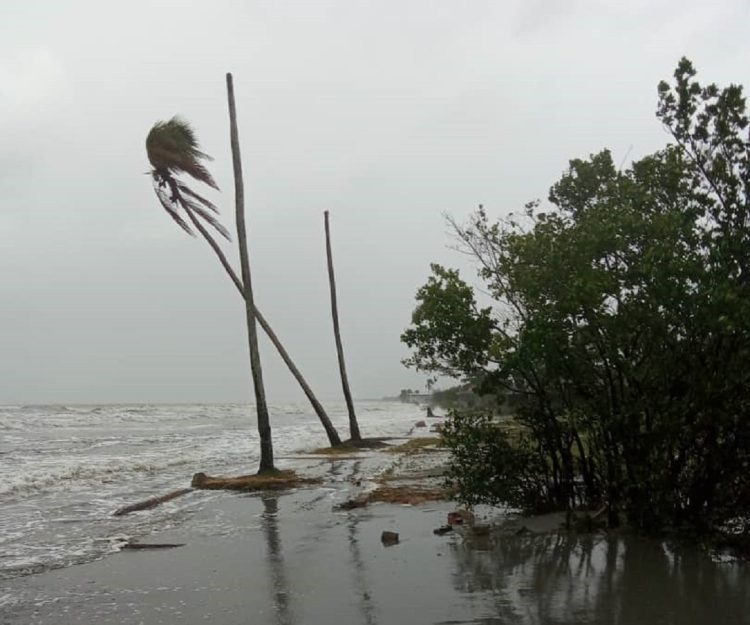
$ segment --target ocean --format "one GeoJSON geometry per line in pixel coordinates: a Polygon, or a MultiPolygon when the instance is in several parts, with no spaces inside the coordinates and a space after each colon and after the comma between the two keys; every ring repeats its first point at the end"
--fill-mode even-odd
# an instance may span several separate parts
{"type": "MultiPolygon", "coordinates": [[[[258,440],[254,410],[252,405],[57,405],[0,406],[0,580],[88,562],[116,553],[126,541],[190,523],[197,506],[206,505],[210,497],[180,497],[146,513],[115,517],[111,514],[119,507],[188,486],[193,473],[202,471],[210,475],[252,473],[257,470],[258,440]]],[[[322,426],[308,404],[269,405],[277,466],[284,468],[283,456],[328,445],[322,426]]],[[[385,401],[360,401],[356,407],[363,436],[403,436],[424,413],[424,409],[416,405],[385,401]]],[[[349,437],[344,403],[327,407],[331,418],[343,438],[349,437]]]]}

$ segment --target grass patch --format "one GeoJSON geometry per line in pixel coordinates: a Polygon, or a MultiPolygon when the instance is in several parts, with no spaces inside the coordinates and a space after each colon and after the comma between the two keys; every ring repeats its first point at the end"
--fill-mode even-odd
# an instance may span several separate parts
{"type": "Polygon", "coordinates": [[[264,473],[233,477],[225,477],[221,476],[215,477],[208,476],[204,473],[197,473],[193,476],[191,486],[198,489],[219,490],[234,490],[246,492],[277,490],[285,490],[305,484],[319,484],[322,480],[318,478],[307,478],[299,476],[292,470],[286,470],[264,473]]]}

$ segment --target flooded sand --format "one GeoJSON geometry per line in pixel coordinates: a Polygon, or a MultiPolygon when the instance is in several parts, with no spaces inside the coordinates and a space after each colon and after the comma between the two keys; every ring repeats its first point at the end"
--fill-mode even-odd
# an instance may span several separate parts
{"type": "MultiPolygon", "coordinates": [[[[695,549],[624,535],[493,534],[475,537],[468,529],[437,537],[432,530],[445,523],[446,513],[455,507],[449,503],[408,506],[376,504],[346,512],[334,512],[331,508],[349,494],[345,481],[286,494],[248,495],[224,493],[193,513],[193,520],[176,529],[150,536],[146,542],[187,543],[184,547],[162,551],[127,551],[96,562],[10,580],[2,593],[13,599],[0,607],[3,625],[96,623],[149,624],[203,623],[271,625],[362,624],[557,624],[568,623],[700,625],[750,623],[750,572],[745,564],[715,561],[695,549]],[[380,540],[382,530],[398,531],[400,543],[386,548],[380,540]]],[[[345,477],[351,474],[353,461],[331,461],[332,473],[345,477]]]]}
{"type": "MultiPolygon", "coordinates": [[[[193,474],[202,471],[213,475],[247,473],[257,470],[258,446],[249,405],[112,405],[108,406],[0,406],[0,591],[5,580],[56,568],[80,565],[116,552],[123,541],[181,526],[192,518],[196,509],[204,505],[207,497],[191,494],[155,508],[150,515],[112,516],[117,509],[145,499],[188,487],[193,474]]],[[[309,405],[292,403],[269,406],[274,420],[275,451],[279,457],[326,444],[327,439],[309,405]]],[[[362,430],[370,436],[404,434],[425,411],[414,405],[374,401],[357,403],[362,430]]],[[[344,403],[330,407],[331,420],[343,431],[348,418],[344,403]]]]}

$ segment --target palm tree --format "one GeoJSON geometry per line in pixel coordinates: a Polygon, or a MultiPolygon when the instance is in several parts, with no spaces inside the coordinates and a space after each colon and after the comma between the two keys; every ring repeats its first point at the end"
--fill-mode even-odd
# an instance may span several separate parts
{"type": "MultiPolygon", "coordinates": [[[[152,166],[151,175],[157,197],[168,214],[182,229],[194,236],[191,224],[208,243],[240,294],[244,299],[245,293],[243,284],[231,266],[221,248],[206,226],[212,227],[224,237],[229,239],[229,233],[216,218],[218,211],[215,205],[191,189],[177,177],[186,174],[215,189],[219,189],[202,161],[212,159],[200,150],[193,130],[187,122],[175,116],[170,121],[156,123],[147,135],[146,145],[148,158],[152,166]]],[[[255,317],[300,385],[320,420],[333,447],[343,443],[323,407],[271,327],[258,309],[254,307],[255,317]]]]}
{"type": "Polygon", "coordinates": [[[226,238],[230,238],[228,231],[220,224],[214,215],[218,214],[218,210],[214,204],[191,189],[176,177],[181,174],[186,174],[218,191],[218,186],[201,160],[212,160],[211,157],[199,150],[198,143],[193,130],[189,123],[176,116],[168,121],[157,122],[150,131],[146,140],[147,157],[153,168],[150,173],[154,184],[154,189],[161,204],[166,211],[181,228],[193,236],[194,234],[181,215],[181,210],[191,218],[199,216],[226,238]]]}
{"type": "MultiPolygon", "coordinates": [[[[218,210],[214,204],[191,189],[176,177],[183,173],[218,190],[218,185],[201,161],[211,159],[200,150],[193,130],[187,122],[175,117],[168,121],[157,123],[148,134],[146,144],[148,157],[153,169],[151,173],[156,194],[162,205],[175,222],[186,231],[193,234],[188,224],[183,218],[179,209],[184,212],[197,228],[201,218],[229,240],[229,234],[216,218],[218,210]]],[[[237,143],[237,131],[231,82],[228,75],[231,139],[235,175],[237,222],[243,280],[241,284],[245,301],[248,341],[261,451],[259,473],[274,470],[272,438],[257,340],[256,321],[244,223],[244,204],[241,168],[237,143]]]]}
{"type": "Polygon", "coordinates": [[[329,220],[329,212],[324,210],[324,217],[328,271],[333,325],[335,341],[336,346],[343,391],[348,411],[350,432],[350,439],[353,441],[362,441],[347,376],[342,342],[340,332],[335,279],[330,235],[329,220]]]}

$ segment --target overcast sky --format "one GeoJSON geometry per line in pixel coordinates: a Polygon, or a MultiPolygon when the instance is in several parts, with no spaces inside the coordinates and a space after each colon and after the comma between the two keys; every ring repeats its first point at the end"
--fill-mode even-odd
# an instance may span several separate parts
{"type": "MultiPolygon", "coordinates": [[[[402,0],[131,2],[4,0],[0,8],[0,403],[63,402],[243,402],[251,397],[242,301],[204,243],[181,232],[158,205],[148,179],[144,140],[152,123],[179,113],[193,123],[223,193],[212,194],[233,229],[232,185],[224,73],[234,72],[244,164],[256,301],[322,399],[340,398],[329,306],[322,211],[331,211],[342,330],[353,392],[358,398],[377,397],[424,384],[424,377],[402,368],[399,335],[408,324],[416,290],[426,279],[431,261],[460,267],[472,278],[465,260],[452,251],[443,213],[463,219],[481,202],[497,217],[545,195],[570,160],[609,147],[616,162],[641,156],[665,144],[667,136],[654,116],[657,81],[670,77],[680,56],[692,58],[703,81],[750,83],[750,13],[747,1],[488,1],[402,0]]],[[[271,344],[260,344],[270,403],[301,397],[271,344]]]]}

